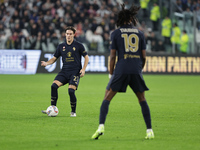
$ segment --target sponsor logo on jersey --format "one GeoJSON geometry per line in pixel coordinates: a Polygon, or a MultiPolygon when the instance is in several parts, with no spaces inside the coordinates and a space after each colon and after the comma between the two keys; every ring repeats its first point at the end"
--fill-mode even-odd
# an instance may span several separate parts
{"type": "Polygon", "coordinates": [[[64,45],[63,47],[63,51],[65,51],[66,50],[64,45]]]}

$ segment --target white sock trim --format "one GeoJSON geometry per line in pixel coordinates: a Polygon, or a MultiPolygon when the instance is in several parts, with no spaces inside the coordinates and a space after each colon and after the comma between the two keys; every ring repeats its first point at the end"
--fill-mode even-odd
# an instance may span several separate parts
{"type": "Polygon", "coordinates": [[[152,132],[154,131],[151,129],[147,129],[146,133],[147,131],[147,133],[152,132]]]}

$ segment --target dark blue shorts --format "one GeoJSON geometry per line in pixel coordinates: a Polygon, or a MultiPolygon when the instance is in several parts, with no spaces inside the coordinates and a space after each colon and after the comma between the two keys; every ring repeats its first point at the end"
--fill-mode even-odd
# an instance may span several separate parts
{"type": "Polygon", "coordinates": [[[78,85],[80,80],[80,76],[79,71],[77,72],[78,71],[74,72],[70,72],[72,73],[62,71],[60,72],[59,72],[57,76],[56,76],[54,80],[58,80],[59,81],[64,85],[68,83],[70,84],[68,85],[75,85],[78,89],[78,85]]]}
{"type": "Polygon", "coordinates": [[[126,91],[128,84],[135,93],[139,92],[143,92],[147,90],[149,90],[145,83],[144,78],[143,80],[142,74],[113,74],[106,88],[108,91],[110,88],[114,91],[121,92],[126,92],[126,91]]]}

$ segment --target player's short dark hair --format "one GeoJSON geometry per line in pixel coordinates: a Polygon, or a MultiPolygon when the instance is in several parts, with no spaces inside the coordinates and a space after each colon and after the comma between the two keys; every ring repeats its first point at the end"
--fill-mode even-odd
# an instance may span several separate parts
{"type": "Polygon", "coordinates": [[[135,25],[137,24],[137,20],[136,16],[140,8],[140,6],[135,6],[133,3],[132,5],[129,9],[125,9],[125,4],[123,4],[125,3],[121,4],[122,10],[118,13],[118,17],[116,22],[117,26],[118,27],[119,27],[125,24],[125,23],[127,24],[131,22],[131,24],[132,22],[134,26],[135,25]]]}
{"type": "Polygon", "coordinates": [[[74,34],[76,33],[76,29],[72,26],[68,26],[65,30],[65,32],[68,30],[72,30],[74,34]]]}

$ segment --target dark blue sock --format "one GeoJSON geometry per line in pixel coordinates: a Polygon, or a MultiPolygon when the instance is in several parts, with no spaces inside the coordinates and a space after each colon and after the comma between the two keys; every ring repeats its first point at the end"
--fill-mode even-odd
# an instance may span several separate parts
{"type": "Polygon", "coordinates": [[[103,100],[100,110],[99,124],[104,124],[105,122],[109,107],[110,101],[106,100],[103,100]]]}
{"type": "Polygon", "coordinates": [[[55,105],[56,107],[58,96],[57,88],[58,89],[59,88],[57,84],[55,83],[54,82],[51,86],[51,105],[55,105]]]}
{"type": "Polygon", "coordinates": [[[68,93],[70,97],[71,111],[72,112],[76,112],[76,104],[77,100],[75,94],[75,90],[70,88],[68,89],[68,93]]]}
{"type": "Polygon", "coordinates": [[[152,128],[151,121],[150,110],[148,105],[146,101],[142,101],[141,103],[140,101],[140,104],[143,116],[144,119],[147,127],[147,129],[151,129],[152,128]]]}

